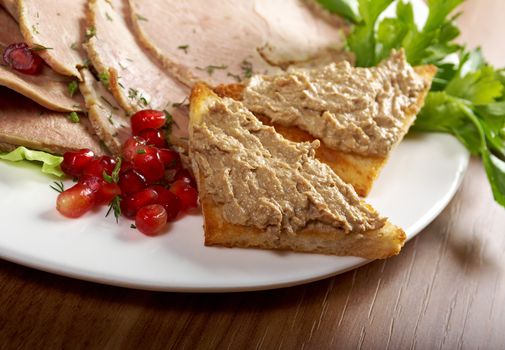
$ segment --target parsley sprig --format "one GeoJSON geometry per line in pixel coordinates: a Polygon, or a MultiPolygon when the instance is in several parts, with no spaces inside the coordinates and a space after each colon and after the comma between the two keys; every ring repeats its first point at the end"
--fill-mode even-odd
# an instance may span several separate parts
{"type": "Polygon", "coordinates": [[[505,207],[505,70],[495,68],[486,61],[479,50],[470,51],[455,42],[460,33],[453,12],[464,0],[427,0],[429,14],[426,23],[419,29],[414,20],[414,14],[412,4],[399,0],[396,6],[396,17],[384,18],[380,15],[392,4],[394,0],[318,0],[323,7],[356,23],[347,39],[347,48],[356,55],[356,65],[365,67],[374,66],[387,57],[393,49],[404,48],[409,63],[413,65],[432,64],[437,66],[438,72],[433,82],[431,90],[426,99],[424,108],[420,112],[412,130],[428,132],[442,132],[454,135],[473,154],[481,157],[496,201],[505,207]],[[460,57],[455,64],[446,58],[452,54],[460,57]]]}

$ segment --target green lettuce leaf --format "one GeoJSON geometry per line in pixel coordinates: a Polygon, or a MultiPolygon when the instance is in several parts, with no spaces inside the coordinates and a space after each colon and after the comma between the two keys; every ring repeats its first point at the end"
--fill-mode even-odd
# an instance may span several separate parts
{"type": "Polygon", "coordinates": [[[60,177],[64,175],[60,168],[60,164],[63,160],[63,157],[57,156],[44,152],[31,150],[24,147],[18,147],[13,151],[9,153],[5,154],[0,154],[0,159],[8,161],[16,162],[25,160],[38,162],[42,164],[41,172],[48,174],[60,177]]]}

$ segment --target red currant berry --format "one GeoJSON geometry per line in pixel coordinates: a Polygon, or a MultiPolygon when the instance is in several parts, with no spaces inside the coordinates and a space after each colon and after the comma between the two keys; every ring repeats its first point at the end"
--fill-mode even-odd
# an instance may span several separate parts
{"type": "Polygon", "coordinates": [[[132,162],[134,158],[137,153],[137,151],[141,149],[145,149],[146,141],[143,139],[139,137],[133,136],[135,137],[131,137],[124,143],[123,148],[123,159],[128,162],[132,162]]]}
{"type": "Polygon", "coordinates": [[[147,187],[147,182],[144,176],[137,171],[135,169],[131,168],[120,174],[118,183],[121,190],[124,195],[130,195],[139,192],[147,187]]]}
{"type": "Polygon", "coordinates": [[[68,175],[73,177],[77,177],[81,176],[85,168],[94,158],[94,154],[91,150],[87,149],[77,150],[79,151],[69,152],[65,152],[63,156],[63,160],[60,166],[63,172],[68,175]]]}
{"type": "Polygon", "coordinates": [[[164,113],[160,111],[154,110],[143,110],[134,114],[131,118],[131,123],[133,135],[138,135],[141,130],[152,128],[153,129],[158,129],[164,126],[166,118],[164,113]]]}
{"type": "Polygon", "coordinates": [[[165,209],[167,213],[167,221],[174,221],[179,213],[181,209],[181,204],[179,198],[169,190],[161,186],[153,186],[152,188],[158,193],[158,197],[155,203],[162,205],[165,209]]]}
{"type": "Polygon", "coordinates": [[[162,131],[155,129],[149,128],[151,129],[144,129],[140,131],[138,135],[142,138],[145,139],[147,144],[150,145],[160,148],[167,147],[167,144],[162,131]]]}
{"type": "Polygon", "coordinates": [[[96,193],[92,190],[83,184],[77,182],[77,184],[63,192],[58,195],[56,205],[57,210],[63,215],[69,218],[77,218],[83,215],[88,211],[94,206],[96,193]]]}
{"type": "Polygon", "coordinates": [[[138,151],[133,160],[133,163],[136,170],[146,178],[148,182],[153,183],[160,180],[164,178],[164,167],[157,150],[154,148],[150,147],[144,150],[138,151]]]}
{"type": "Polygon", "coordinates": [[[114,169],[116,164],[116,160],[111,157],[107,156],[103,156],[92,160],[85,168],[82,175],[89,175],[98,177],[103,178],[103,173],[106,172],[109,176],[114,169]]]}
{"type": "Polygon", "coordinates": [[[178,170],[181,166],[181,162],[180,155],[176,152],[172,150],[168,149],[159,149],[158,152],[161,160],[162,160],[164,168],[167,169],[174,169],[178,170]]]}
{"type": "Polygon", "coordinates": [[[174,181],[181,180],[185,182],[195,189],[197,188],[196,182],[194,178],[190,172],[189,171],[189,170],[182,168],[176,174],[174,178],[174,181]]]}
{"type": "Polygon", "coordinates": [[[149,236],[153,236],[157,235],[162,232],[165,227],[167,223],[167,215],[166,211],[162,205],[156,204],[146,206],[140,209],[136,215],[135,220],[135,224],[138,230],[144,234],[149,236]]]}
{"type": "Polygon", "coordinates": [[[191,208],[196,208],[198,205],[198,193],[195,188],[194,188],[183,180],[178,180],[171,185],[170,190],[172,192],[180,199],[181,203],[181,210],[185,211],[191,208]]]}
{"type": "Polygon", "coordinates": [[[129,196],[124,197],[120,203],[122,214],[126,217],[131,219],[135,218],[135,216],[140,209],[141,208],[151,204],[154,204],[158,197],[157,193],[153,188],[148,188],[129,196]]]}

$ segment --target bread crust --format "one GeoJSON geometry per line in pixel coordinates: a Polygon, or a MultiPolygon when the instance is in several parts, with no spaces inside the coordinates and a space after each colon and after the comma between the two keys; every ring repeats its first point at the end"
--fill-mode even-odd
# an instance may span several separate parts
{"type": "MultiPolygon", "coordinates": [[[[222,206],[214,202],[211,196],[207,195],[205,179],[199,173],[198,165],[193,161],[193,170],[197,180],[204,219],[205,245],[210,246],[215,246],[285,250],[301,252],[328,254],[343,256],[356,256],[371,259],[382,259],[398,254],[406,239],[405,231],[387,221],[385,225],[379,229],[361,233],[346,233],[341,230],[329,227],[323,230],[305,229],[295,233],[280,232],[280,234],[275,234],[254,227],[231,224],[224,219],[222,206]]],[[[218,98],[206,85],[200,83],[195,85],[190,98],[190,135],[192,135],[193,126],[203,122],[203,118],[209,105],[218,98]]],[[[190,155],[192,151],[190,142],[190,155]]]]}

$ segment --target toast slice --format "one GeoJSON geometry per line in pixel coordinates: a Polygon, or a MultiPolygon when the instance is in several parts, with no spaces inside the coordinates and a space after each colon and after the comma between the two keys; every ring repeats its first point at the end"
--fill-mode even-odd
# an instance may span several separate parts
{"type": "MultiPolygon", "coordinates": [[[[316,157],[323,162],[327,164],[346,182],[352,185],[356,191],[361,196],[368,196],[374,182],[387,161],[389,156],[367,155],[345,152],[329,147],[321,141],[321,145],[316,151],[316,157]]],[[[426,96],[430,88],[431,82],[436,73],[436,67],[429,65],[414,67],[415,72],[426,82],[426,87],[417,97],[416,101],[403,110],[405,114],[400,137],[393,147],[396,147],[401,141],[408,130],[415,120],[417,114],[422,107],[426,96]]],[[[313,142],[316,138],[307,132],[295,126],[287,126],[272,122],[267,116],[254,113],[263,123],[273,126],[275,130],[289,140],[297,142],[313,142]]],[[[242,102],[245,85],[241,84],[218,85],[214,90],[220,97],[229,97],[242,102]]]]}
{"type": "MultiPolygon", "coordinates": [[[[210,177],[208,172],[215,168],[214,160],[223,157],[240,158],[247,154],[266,154],[265,159],[260,156],[256,160],[260,164],[279,154],[287,154],[300,147],[310,149],[315,146],[308,143],[300,144],[287,140],[270,127],[261,124],[256,117],[245,109],[241,103],[228,98],[222,99],[204,84],[196,84],[192,91],[190,102],[190,153],[193,169],[198,183],[200,198],[204,218],[205,246],[215,246],[272,249],[346,256],[350,255],[373,259],[382,259],[398,254],[406,238],[404,231],[378,215],[374,209],[358,197],[352,187],[342,182],[327,165],[314,158],[314,152],[308,152],[305,160],[316,166],[316,173],[324,173],[323,180],[331,178],[340,186],[338,191],[330,185],[323,188],[315,196],[326,191],[332,191],[329,202],[335,198],[344,198],[343,213],[346,209],[359,213],[373,222],[371,229],[353,230],[344,226],[315,223],[310,219],[293,231],[281,225],[278,231],[262,228],[255,224],[245,224],[237,223],[236,217],[230,218],[229,205],[235,205],[215,194],[224,191],[226,187],[212,183],[213,179],[220,178],[220,173],[210,177]],[[247,115],[245,125],[253,125],[251,135],[258,131],[268,133],[263,140],[266,148],[254,151],[247,149],[239,155],[230,153],[225,150],[216,158],[206,157],[204,150],[215,150],[223,145],[218,142],[202,143],[201,135],[207,130],[215,130],[218,136],[222,131],[236,137],[232,141],[232,145],[240,142],[241,136],[239,129],[233,128],[226,131],[212,124],[215,117],[213,110],[217,104],[224,104],[240,110],[247,115]],[[280,149],[268,149],[271,140],[279,140],[280,149]],[[213,164],[210,168],[205,165],[213,164]]],[[[251,203],[253,216],[261,216],[263,211],[262,202],[270,198],[258,198],[251,203]]],[[[272,179],[258,176],[254,183],[265,191],[267,197],[270,192],[268,186],[272,179]]],[[[288,174],[292,173],[294,178],[300,174],[294,164],[287,162],[288,174]]],[[[229,171],[245,177],[251,175],[242,169],[230,167],[229,171]]],[[[309,210],[305,206],[297,207],[295,201],[287,205],[295,212],[309,210]]],[[[241,122],[236,114],[231,113],[228,117],[231,123],[241,122]]],[[[250,199],[249,193],[243,194],[236,193],[237,198],[244,196],[250,199]]],[[[250,139],[241,144],[247,148],[248,142],[257,142],[250,139]]],[[[290,213],[282,212],[284,222],[290,213]]],[[[272,215],[265,215],[265,220],[272,220],[272,215]]],[[[281,187],[286,192],[286,187],[281,187]]]]}

